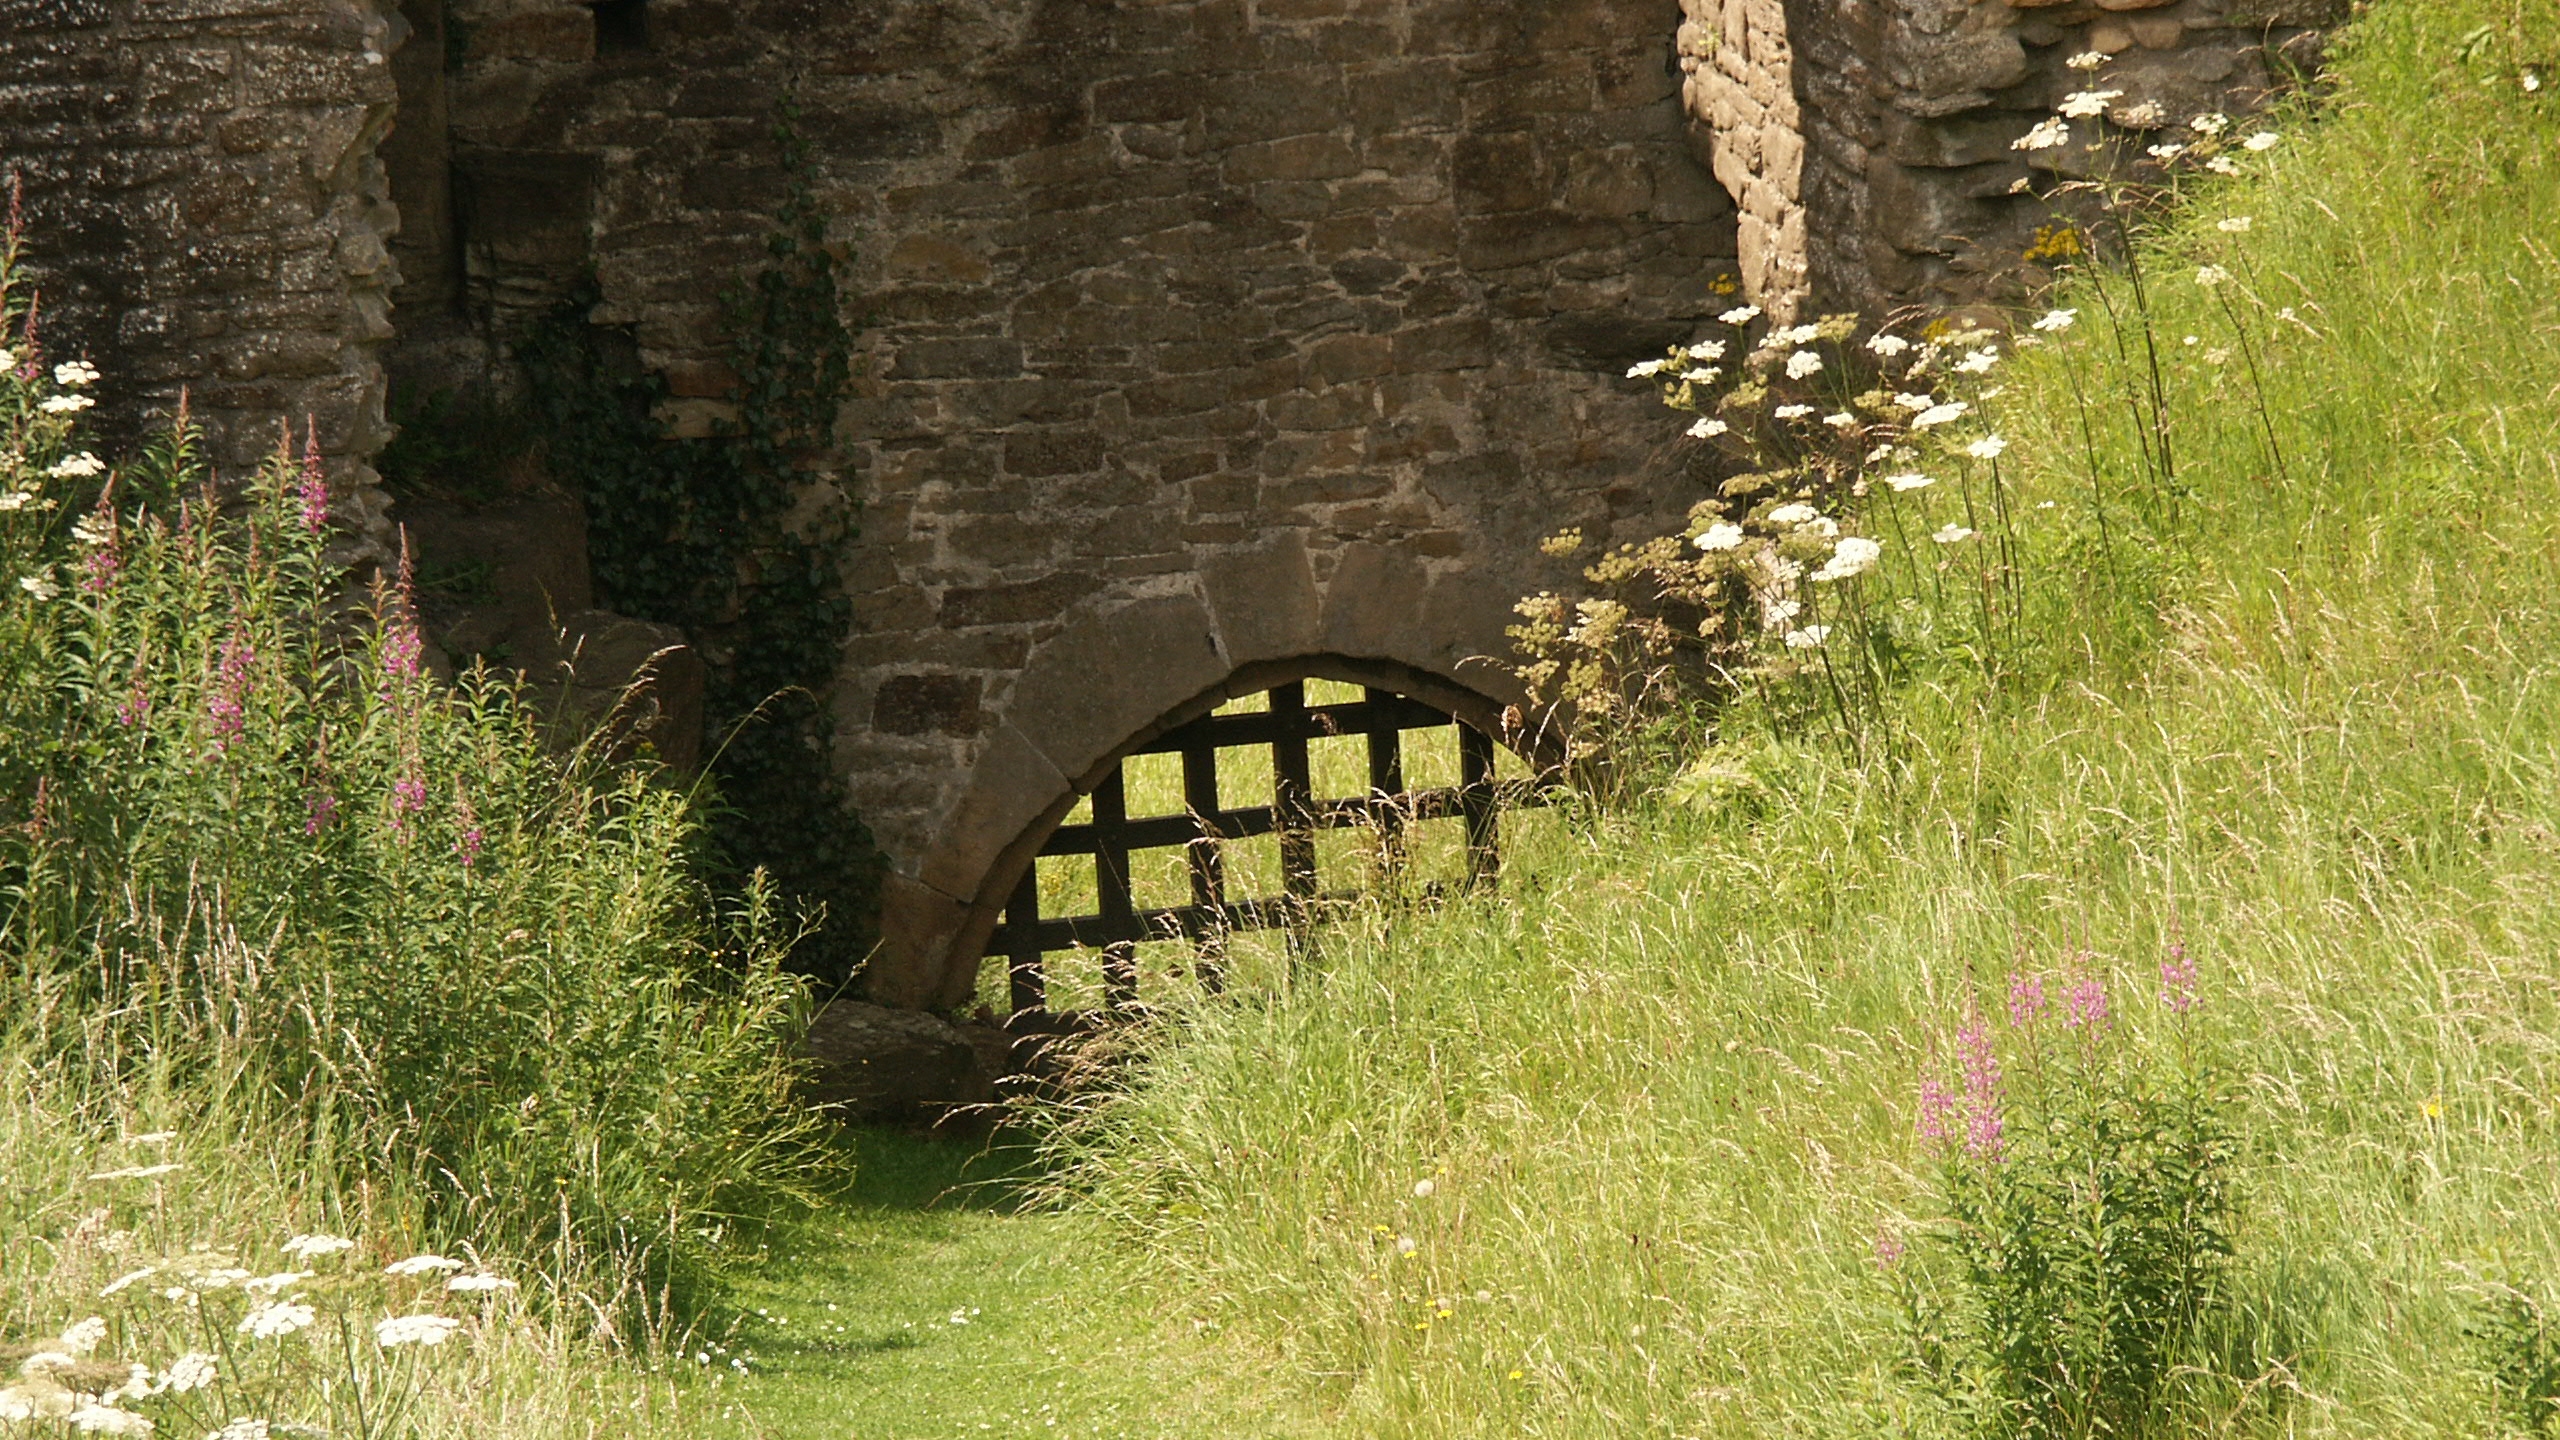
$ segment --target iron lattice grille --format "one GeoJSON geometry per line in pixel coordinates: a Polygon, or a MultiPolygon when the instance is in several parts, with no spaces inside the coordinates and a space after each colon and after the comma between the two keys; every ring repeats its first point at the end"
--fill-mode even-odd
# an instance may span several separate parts
{"type": "Polygon", "coordinates": [[[1117,765],[1090,794],[1090,821],[1058,827],[1026,868],[987,947],[1008,962],[1012,1009],[1023,1014],[1047,1009],[1046,955],[1087,946],[1102,951],[1104,998],[1115,1009],[1137,1002],[1140,942],[1187,939],[1195,946],[1200,983],[1214,992],[1224,983],[1225,936],[1239,930],[1284,930],[1301,946],[1311,926],[1361,898],[1361,892],[1320,890],[1316,838],[1319,830],[1370,827],[1381,868],[1392,874],[1402,866],[1406,827],[1424,821],[1456,817],[1465,825],[1465,885],[1486,885],[1498,875],[1501,810],[1540,803],[1554,776],[1504,781],[1496,777],[1496,742],[1490,735],[1433,707],[1389,691],[1367,688],[1359,701],[1309,706],[1301,681],[1271,689],[1267,712],[1208,714],[1140,746],[1132,754],[1179,754],[1186,814],[1129,816],[1124,770],[1117,765]],[[1093,856],[1098,905],[1094,913],[1059,917],[1041,915],[1038,857],[1093,856]],[[1313,792],[1309,745],[1314,739],[1365,736],[1369,792],[1357,797],[1323,798],[1313,792]],[[1456,727],[1460,782],[1454,787],[1406,790],[1403,736],[1407,731],[1456,727]],[[1282,894],[1239,899],[1228,896],[1224,842],[1276,835],[1282,894]],[[1147,908],[1134,901],[1130,861],[1133,850],[1184,849],[1191,903],[1147,908]],[[1254,746],[1270,749],[1273,796],[1271,804],[1230,809],[1220,804],[1219,753],[1254,746]]]}

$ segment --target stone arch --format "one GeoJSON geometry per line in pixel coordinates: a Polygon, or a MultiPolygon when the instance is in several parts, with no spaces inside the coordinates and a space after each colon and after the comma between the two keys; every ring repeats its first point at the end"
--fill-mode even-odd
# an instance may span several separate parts
{"type": "Polygon", "coordinates": [[[958,1007],[973,992],[982,949],[1023,866],[1075,803],[1138,746],[1233,699],[1297,679],[1334,678],[1397,690],[1497,735],[1518,732],[1526,698],[1509,671],[1490,657],[1504,653],[1513,596],[1504,577],[1461,566],[1434,565],[1388,547],[1354,544],[1332,552],[1322,580],[1300,536],[1291,531],[1275,543],[1215,555],[1164,591],[1085,613],[1035,648],[912,868],[902,866],[885,886],[882,942],[864,977],[870,997],[893,1006],[958,1007]]]}

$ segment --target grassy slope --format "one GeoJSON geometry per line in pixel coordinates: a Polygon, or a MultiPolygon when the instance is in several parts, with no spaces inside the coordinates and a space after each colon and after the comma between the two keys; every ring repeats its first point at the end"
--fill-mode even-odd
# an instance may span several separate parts
{"type": "MultiPolygon", "coordinates": [[[[2270,1407],[2244,1424],[2337,1435],[2480,1434],[2485,1402],[2459,1335],[2466,1288],[2490,1280],[2560,1281],[2560,789],[2560,510],[2560,262],[2560,115],[2514,79],[2560,31],[2550,0],[2382,5],[2354,44],[2343,104],[2200,202],[2152,263],[2191,498],[2140,589],[2095,566],[2066,367],[2108,346],[2101,326],[2017,369],[2001,422],[2020,459],[2043,688],[1988,700],[1951,678],[1904,695],[1905,767],[1853,767],[1789,746],[1764,747],[1724,803],[1611,818],[1551,864],[1545,890],[1337,946],[1325,977],[1269,1004],[1203,1013],[1096,1141],[1090,1198],[1233,1330],[1282,1350],[1361,1435],[1843,1434],[1922,1424],[1892,1375],[1896,1330],[1869,1241],[1915,1202],[1908,1093],[1923,1057],[1979,987],[2086,947],[2138,994],[2172,935],[2204,961],[2212,1042],[2244,1071],[2251,1102],[2246,1294],[2270,1407]],[[2244,366],[2204,358],[2234,336],[2217,298],[2183,278],[2208,257],[2236,269],[2286,471],[2269,462],[2244,366]],[[2253,216],[2245,236],[2212,228],[2228,212],[2253,216]],[[2078,649],[2141,663],[2068,662],[2078,649]]],[[[2107,484],[2139,470],[2102,426],[2107,484]]]]}

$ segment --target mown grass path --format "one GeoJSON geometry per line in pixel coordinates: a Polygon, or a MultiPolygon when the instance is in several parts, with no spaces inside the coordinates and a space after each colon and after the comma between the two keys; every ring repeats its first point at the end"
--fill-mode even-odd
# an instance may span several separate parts
{"type": "Polygon", "coordinates": [[[916,1437],[1295,1437],[1335,1433],[1301,1390],[1165,1303],[1090,1220],[1021,1207],[1022,1151],[997,1141],[937,1140],[885,1130],[848,1133],[857,1180],[839,1205],[778,1231],[762,1263],[738,1290],[734,1330],[688,1351],[685,1361],[708,1379],[690,1388],[701,1434],[774,1440],[912,1440],[916,1437]]]}

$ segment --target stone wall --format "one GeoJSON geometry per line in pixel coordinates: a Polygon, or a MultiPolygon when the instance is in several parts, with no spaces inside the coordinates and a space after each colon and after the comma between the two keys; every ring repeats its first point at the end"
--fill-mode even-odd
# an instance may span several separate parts
{"type": "Polygon", "coordinates": [[[1508,699],[1508,682],[1473,658],[1502,651],[1510,603],[1539,580],[1536,541],[1564,523],[1633,535],[1696,498],[1648,471],[1659,411],[1620,373],[1730,302],[1734,208],[1688,147],[1677,93],[1676,0],[949,0],[945,3],[671,4],[619,10],[536,0],[456,0],[446,20],[456,64],[441,78],[458,221],[453,321],[502,351],[507,330],[591,266],[605,294],[595,320],[629,330],[641,361],[672,381],[671,420],[697,432],[718,419],[729,383],[716,290],[754,263],[782,184],[769,134],[778,95],[793,92],[857,286],[867,359],[838,482],[864,515],[845,573],[859,609],[837,696],[842,771],[896,868],[875,992],[904,1003],[951,999],[966,978],[938,968],[1009,885],[1010,849],[1162,718],[1243,674],[1322,654],[1400,666],[1422,683],[1508,699]]]}
{"type": "Polygon", "coordinates": [[[376,347],[391,334],[386,291],[394,273],[384,242],[396,224],[374,149],[391,122],[395,97],[386,57],[402,37],[396,24],[363,0],[0,0],[0,169],[24,185],[27,261],[41,296],[41,341],[54,356],[95,355],[103,373],[101,418],[124,440],[172,412],[184,387],[218,465],[237,473],[273,450],[279,420],[313,418],[342,503],[378,551],[384,500],[366,463],[386,437],[376,347]]]}
{"type": "Polygon", "coordinates": [[[2344,19],[2346,0],[1685,0],[1681,44],[1687,108],[1708,134],[1719,176],[1742,202],[1743,278],[1755,299],[1784,314],[1809,299],[1826,309],[1956,305],[2013,296],[2042,277],[2025,257],[2039,228],[2081,208],[2046,197],[2085,162],[2077,146],[2032,159],[2010,146],[2073,90],[2119,90],[2106,118],[2113,133],[2147,140],[2211,111],[2241,114],[2260,107],[2279,84],[2316,67],[2320,28],[2344,19]],[[2073,72],[2064,61],[2090,51],[2112,57],[2096,72],[2073,72]]]}

